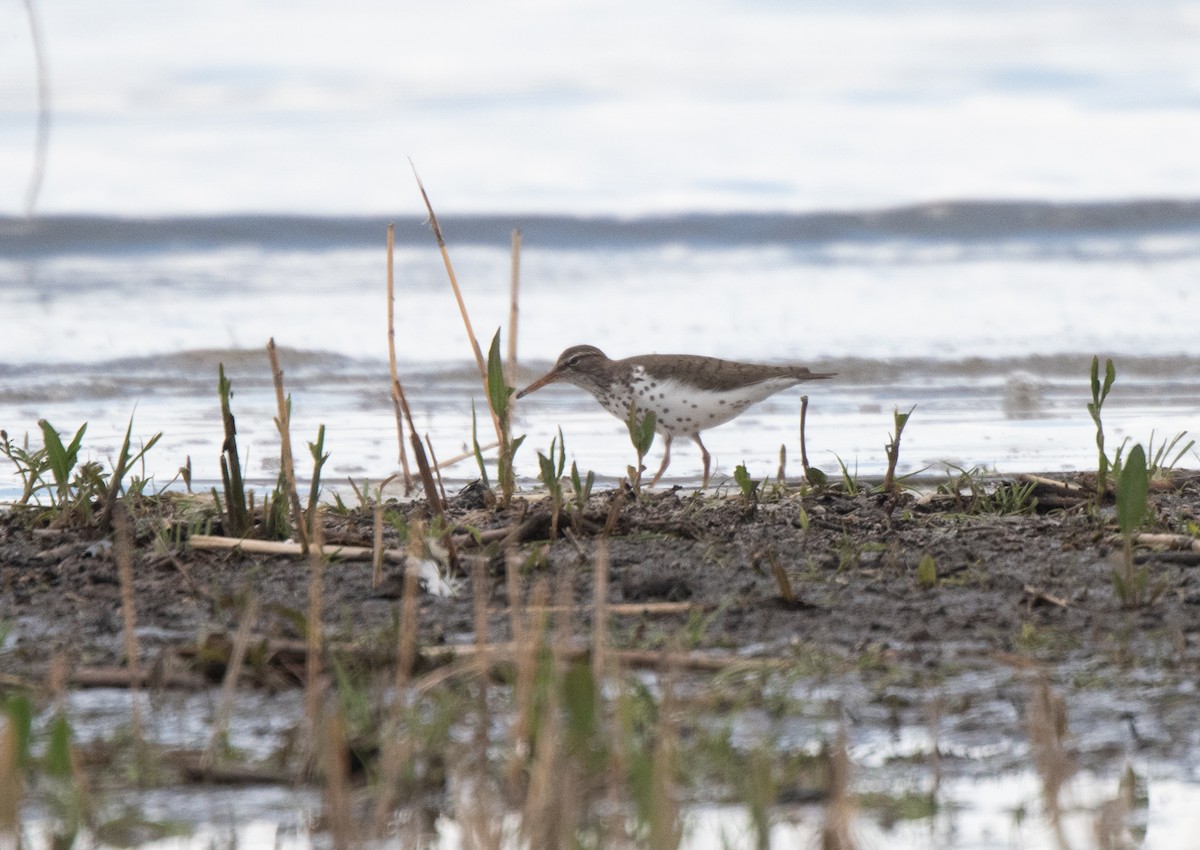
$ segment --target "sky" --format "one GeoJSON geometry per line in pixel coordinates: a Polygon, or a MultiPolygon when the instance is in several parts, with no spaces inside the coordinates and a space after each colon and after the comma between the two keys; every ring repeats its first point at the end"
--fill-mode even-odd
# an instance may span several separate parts
{"type": "MultiPolygon", "coordinates": [[[[367,214],[419,211],[408,160],[414,161],[443,212],[544,212],[638,214],[689,211],[858,209],[944,199],[994,197],[1060,200],[1200,196],[1200,52],[1200,3],[1163,0],[1134,4],[1114,0],[984,3],[806,2],[699,0],[691,3],[444,0],[438,3],[292,0],[215,0],[202,4],[117,0],[34,0],[45,41],[53,114],[46,174],[36,211],[136,215],[268,212],[367,214]]],[[[0,0],[0,214],[21,214],[32,165],[36,119],[36,75],[24,0],[0,0]]]]}

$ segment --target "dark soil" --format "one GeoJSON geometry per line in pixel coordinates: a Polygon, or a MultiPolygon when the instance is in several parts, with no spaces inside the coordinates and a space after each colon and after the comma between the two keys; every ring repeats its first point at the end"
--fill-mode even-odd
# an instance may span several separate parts
{"type": "MultiPolygon", "coordinates": [[[[456,526],[483,530],[522,527],[528,539],[519,546],[526,593],[538,579],[570,578],[576,604],[591,603],[597,545],[606,523],[613,523],[607,539],[609,602],[688,602],[693,608],[679,613],[613,617],[613,645],[629,648],[678,648],[781,658],[834,659],[853,664],[878,659],[932,670],[970,658],[1012,663],[1150,657],[1193,668],[1200,659],[1200,553],[1137,551],[1138,567],[1148,567],[1150,605],[1126,606],[1114,590],[1112,575],[1124,556],[1113,525],[1080,498],[1076,505],[1045,489],[1037,506],[1020,515],[981,514],[982,500],[940,495],[769,491],[754,505],[740,498],[655,491],[636,499],[610,492],[592,496],[577,534],[547,546],[549,502],[521,498],[507,511],[477,507],[478,494],[470,489],[451,500],[446,519],[456,526]],[[937,581],[921,582],[919,564],[930,557],[937,581]]],[[[92,531],[42,528],[21,510],[0,514],[0,622],[12,632],[1,658],[5,674],[37,680],[57,655],[81,666],[116,666],[123,658],[121,594],[113,545],[92,531]]],[[[308,605],[308,562],[304,558],[167,548],[187,501],[181,498],[138,510],[134,577],[137,624],[144,658],[169,658],[215,634],[233,634],[248,593],[257,594],[263,608],[255,631],[282,639],[300,638],[308,605]]],[[[344,562],[329,565],[323,582],[324,626],[329,639],[394,647],[403,567],[388,563],[385,584],[373,588],[369,562],[344,562]]],[[[473,642],[474,593],[466,577],[456,598],[420,597],[421,646],[473,642]]],[[[458,546],[464,576],[484,559],[492,641],[509,639],[503,550],[496,544],[458,546]]],[[[1177,479],[1172,487],[1152,492],[1154,530],[1186,531],[1200,510],[1200,483],[1177,479]]],[[[330,542],[371,546],[372,516],[366,512],[328,516],[326,536],[330,542]]],[[[426,514],[423,503],[389,505],[409,517],[426,514]]],[[[581,641],[590,637],[590,618],[580,613],[574,622],[581,641]]],[[[387,527],[387,545],[404,548],[394,528],[387,527]]]]}

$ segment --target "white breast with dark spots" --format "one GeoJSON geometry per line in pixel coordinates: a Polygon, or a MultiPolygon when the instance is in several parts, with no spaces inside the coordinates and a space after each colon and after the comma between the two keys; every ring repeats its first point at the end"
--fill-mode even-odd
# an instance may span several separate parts
{"type": "Polygon", "coordinates": [[[606,393],[596,396],[601,404],[612,414],[623,421],[628,419],[631,403],[636,403],[639,417],[652,410],[655,414],[658,432],[665,435],[690,435],[727,422],[739,415],[750,405],[799,382],[791,378],[772,379],[731,391],[717,392],[650,375],[641,367],[634,366],[630,376],[631,392],[622,385],[615,385],[606,393]]]}

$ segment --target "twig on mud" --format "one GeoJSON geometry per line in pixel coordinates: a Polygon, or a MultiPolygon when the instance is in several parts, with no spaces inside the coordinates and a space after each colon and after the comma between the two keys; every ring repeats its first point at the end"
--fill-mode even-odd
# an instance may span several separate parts
{"type": "MultiPolygon", "coordinates": [[[[1141,545],[1180,551],[1200,551],[1200,540],[1187,534],[1152,533],[1140,533],[1133,538],[1134,543],[1141,545]]],[[[1108,543],[1123,541],[1122,535],[1112,535],[1108,539],[1108,543]]]]}
{"type": "MultiPolygon", "coordinates": [[[[278,541],[268,541],[209,535],[193,535],[188,538],[188,543],[193,549],[212,550],[236,550],[248,553],[282,555],[305,555],[304,549],[301,544],[278,541]]],[[[336,545],[316,547],[316,551],[331,560],[352,561],[371,560],[375,554],[373,548],[369,547],[336,545]]],[[[395,549],[383,549],[383,555],[389,562],[402,563],[406,560],[406,551],[395,549]]]]}
{"type": "Polygon", "coordinates": [[[67,684],[75,688],[125,688],[148,687],[189,690],[201,689],[207,686],[207,682],[197,674],[176,671],[161,673],[150,668],[131,668],[88,667],[73,669],[67,678],[67,684]]]}
{"type": "Polygon", "coordinates": [[[1083,499],[1088,497],[1089,493],[1079,485],[1070,482],[1060,481],[1042,476],[1027,473],[1023,473],[1017,477],[1024,482],[1036,484],[1040,488],[1046,489],[1062,496],[1083,499]]]}
{"type": "Polygon", "coordinates": [[[1070,607],[1070,603],[1066,600],[1062,598],[1037,589],[1030,585],[1026,584],[1022,586],[1024,593],[1034,598],[1034,599],[1043,601],[1065,609],[1070,607]]]}

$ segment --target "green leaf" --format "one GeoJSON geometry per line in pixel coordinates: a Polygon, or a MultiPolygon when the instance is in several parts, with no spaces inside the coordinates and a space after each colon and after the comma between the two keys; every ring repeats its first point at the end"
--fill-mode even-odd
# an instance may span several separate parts
{"type": "Polygon", "coordinates": [[[493,413],[502,421],[506,421],[510,397],[513,391],[507,384],[503,372],[503,363],[500,351],[500,330],[498,329],[493,339],[489,350],[487,364],[487,388],[489,399],[493,413]]]}
{"type": "Polygon", "coordinates": [[[480,472],[481,482],[484,488],[490,490],[491,488],[481,447],[478,440],[477,417],[473,399],[471,401],[472,425],[471,433],[473,454],[480,472]]]}
{"type": "Polygon", "coordinates": [[[1149,488],[1149,479],[1144,449],[1138,444],[1133,447],[1125,461],[1117,482],[1117,514],[1120,531],[1124,534],[1132,534],[1141,526],[1146,513],[1149,488]]]}
{"type": "Polygon", "coordinates": [[[752,498],[758,486],[758,482],[754,482],[743,463],[735,468],[734,473],[734,478],[744,497],[748,499],[752,498]]]}
{"type": "Polygon", "coordinates": [[[44,768],[47,775],[57,777],[69,777],[72,771],[70,746],[72,734],[70,723],[65,713],[56,714],[49,727],[49,739],[43,761],[44,768]]]}
{"type": "Polygon", "coordinates": [[[809,467],[805,472],[805,476],[809,483],[819,487],[824,487],[828,481],[827,475],[821,470],[815,467],[809,467]]]}
{"type": "Polygon", "coordinates": [[[17,750],[15,754],[17,766],[23,770],[28,766],[30,757],[33,711],[31,700],[27,695],[21,694],[10,697],[4,705],[4,711],[15,732],[17,750]]]}

